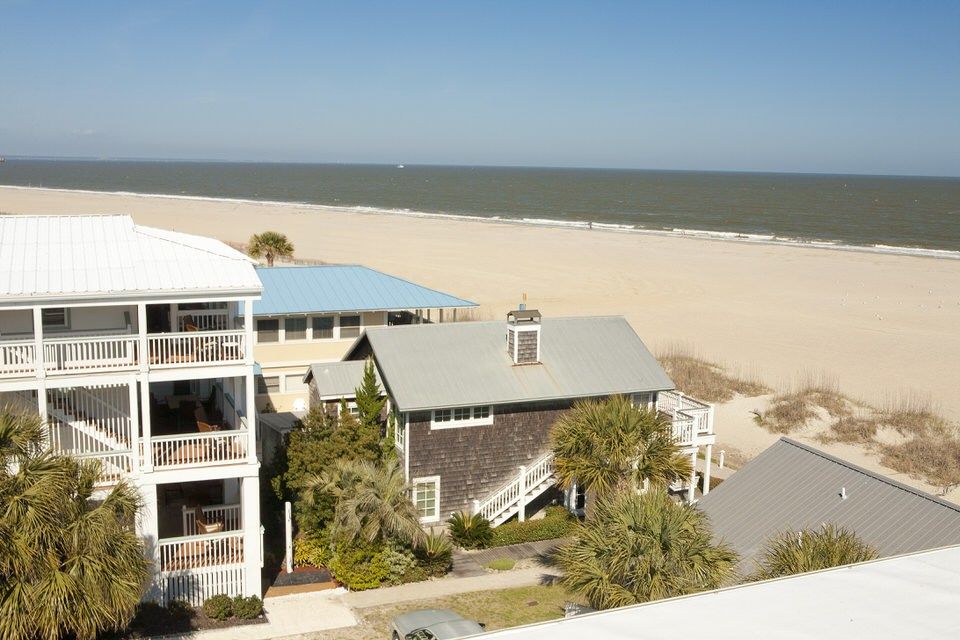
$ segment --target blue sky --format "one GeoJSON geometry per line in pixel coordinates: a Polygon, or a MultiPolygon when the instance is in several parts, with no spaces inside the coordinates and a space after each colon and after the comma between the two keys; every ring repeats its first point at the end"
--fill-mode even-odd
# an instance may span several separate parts
{"type": "Polygon", "coordinates": [[[338,162],[384,162],[960,175],[960,3],[910,2],[683,3],[599,2],[268,2],[178,3],[0,1],[0,154],[338,162]]]}

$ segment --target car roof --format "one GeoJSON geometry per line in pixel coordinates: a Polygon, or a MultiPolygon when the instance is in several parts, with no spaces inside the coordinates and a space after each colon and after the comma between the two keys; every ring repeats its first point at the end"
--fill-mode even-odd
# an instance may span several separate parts
{"type": "Polygon", "coordinates": [[[396,617],[394,621],[396,625],[408,629],[417,629],[445,622],[464,619],[457,613],[449,609],[422,609],[409,612],[396,617]]]}
{"type": "Polygon", "coordinates": [[[452,640],[466,637],[484,632],[484,628],[474,621],[462,619],[452,620],[429,625],[429,631],[432,632],[436,640],[452,640]]]}

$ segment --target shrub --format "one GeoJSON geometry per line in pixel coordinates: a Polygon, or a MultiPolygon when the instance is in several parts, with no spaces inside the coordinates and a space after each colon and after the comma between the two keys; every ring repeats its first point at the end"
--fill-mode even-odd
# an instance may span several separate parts
{"type": "Polygon", "coordinates": [[[452,563],[452,544],[449,537],[442,531],[438,533],[428,532],[424,545],[414,551],[419,565],[428,577],[439,577],[447,573],[452,563]]]}
{"type": "Polygon", "coordinates": [[[354,590],[363,590],[379,587],[384,580],[388,577],[390,569],[385,559],[383,547],[375,545],[357,545],[339,545],[335,550],[328,564],[328,568],[335,579],[349,589],[354,590]]]}
{"type": "Polygon", "coordinates": [[[233,610],[233,614],[237,617],[244,620],[250,620],[258,618],[263,612],[263,604],[261,599],[255,595],[246,598],[238,595],[232,600],[233,610]]]}
{"type": "Polygon", "coordinates": [[[383,551],[383,560],[389,570],[384,580],[384,584],[395,585],[412,580],[404,580],[408,577],[408,573],[416,566],[416,559],[410,550],[403,548],[388,548],[383,551]]]}
{"type": "Polygon", "coordinates": [[[317,533],[301,535],[294,539],[294,562],[295,566],[313,566],[317,567],[326,566],[329,560],[330,552],[330,545],[329,536],[327,530],[323,530],[317,533]]]}
{"type": "Polygon", "coordinates": [[[170,633],[186,633],[193,630],[192,622],[197,612],[187,602],[180,600],[173,600],[165,608],[154,602],[143,602],[138,605],[136,614],[128,629],[141,636],[151,636],[170,633]]]}
{"type": "Polygon", "coordinates": [[[679,389],[683,390],[693,396],[708,402],[725,402],[733,398],[737,394],[750,397],[762,395],[770,392],[769,388],[756,381],[731,375],[721,366],[693,355],[681,348],[673,347],[658,355],[658,360],[679,389]]]}
{"type": "Polygon", "coordinates": [[[221,620],[225,620],[231,617],[234,613],[233,608],[234,601],[228,595],[222,594],[217,594],[207,599],[203,604],[203,610],[205,615],[212,619],[221,620]]]}
{"type": "Polygon", "coordinates": [[[492,530],[488,521],[480,514],[469,515],[461,511],[453,514],[448,521],[450,537],[455,544],[464,549],[476,549],[483,548],[489,545],[492,535],[492,530]]]}
{"type": "Polygon", "coordinates": [[[562,506],[547,507],[545,518],[522,522],[512,521],[493,529],[490,546],[503,546],[515,544],[567,537],[573,530],[577,520],[562,506]]]}
{"type": "Polygon", "coordinates": [[[485,566],[489,569],[499,571],[504,571],[513,569],[516,563],[513,559],[507,558],[499,558],[490,562],[485,566]]]}

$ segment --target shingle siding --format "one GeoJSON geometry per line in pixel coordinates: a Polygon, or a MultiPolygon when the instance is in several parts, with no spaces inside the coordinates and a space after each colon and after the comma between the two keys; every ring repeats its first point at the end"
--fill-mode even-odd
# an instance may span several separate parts
{"type": "Polygon", "coordinates": [[[571,401],[547,403],[506,405],[494,407],[493,424],[431,430],[429,412],[411,414],[408,434],[410,445],[409,473],[411,479],[440,475],[440,520],[445,520],[451,512],[462,510],[471,511],[473,499],[483,500],[494,490],[516,475],[519,466],[527,464],[548,450],[550,429],[558,417],[572,405],[571,401]]]}
{"type": "Polygon", "coordinates": [[[534,331],[521,331],[518,336],[518,345],[517,362],[520,364],[534,363],[538,361],[538,333],[534,331]]]}

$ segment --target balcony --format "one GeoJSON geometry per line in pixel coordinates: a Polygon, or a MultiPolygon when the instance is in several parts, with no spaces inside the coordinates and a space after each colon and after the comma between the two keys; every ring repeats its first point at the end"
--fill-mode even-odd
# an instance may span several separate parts
{"type": "MultiPolygon", "coordinates": [[[[54,338],[45,338],[42,342],[43,368],[47,376],[138,370],[141,364],[140,351],[140,337],[134,334],[92,335],[83,333],[61,334],[54,338]]],[[[148,368],[154,369],[241,364],[245,362],[246,350],[246,336],[243,329],[206,331],[201,330],[147,335],[148,368]]],[[[32,339],[0,340],[0,378],[14,378],[35,377],[37,373],[36,345],[32,339]]]]}
{"type": "Polygon", "coordinates": [[[714,443],[715,437],[713,430],[713,407],[707,404],[676,391],[662,392],[658,395],[657,410],[669,417],[671,421],[675,442],[682,447],[693,447],[714,443]]]}

